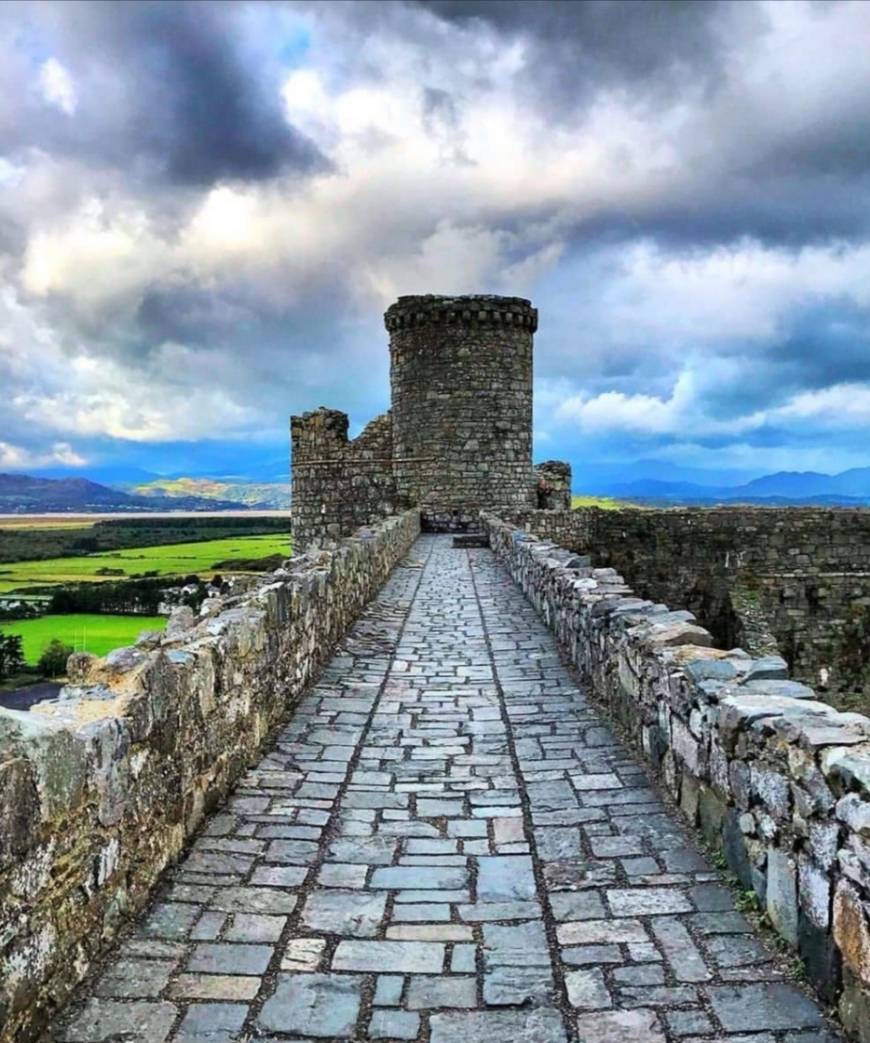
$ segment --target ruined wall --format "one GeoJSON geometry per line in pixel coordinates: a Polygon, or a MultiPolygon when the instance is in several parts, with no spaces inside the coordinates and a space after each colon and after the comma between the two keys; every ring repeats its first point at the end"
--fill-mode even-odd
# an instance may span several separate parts
{"type": "Polygon", "coordinates": [[[730,508],[606,511],[589,508],[565,514],[524,513],[511,516],[525,528],[578,552],[591,553],[596,564],[618,568],[642,596],[683,606],[693,611],[724,647],[740,646],[754,652],[780,650],[795,675],[828,693],[870,692],[870,510],[850,509],[730,508]]]}
{"type": "Polygon", "coordinates": [[[431,295],[402,297],[385,312],[385,323],[390,336],[393,435],[398,491],[408,502],[421,505],[424,527],[465,528],[475,523],[480,507],[525,507],[536,503],[532,470],[532,375],[533,335],[537,326],[537,312],[527,299],[487,296],[444,297],[431,295]]]}
{"type": "Polygon", "coordinates": [[[591,568],[587,559],[536,538],[488,514],[484,520],[492,547],[557,636],[593,694],[620,721],[657,770],[665,788],[712,843],[721,848],[731,868],[746,888],[754,889],[778,933],[801,954],[809,979],[827,1002],[836,1003],[847,1030],[862,1043],[870,1037],[870,719],[857,714],[842,714],[816,699],[809,688],[786,679],[785,663],[777,657],[759,658],[714,649],[712,634],[695,624],[691,614],[638,598],[613,568],[591,568]]]}
{"type": "Polygon", "coordinates": [[[0,710],[0,1042],[16,1043],[35,1038],[129,916],[143,905],[162,868],[176,858],[207,812],[220,802],[276,727],[289,716],[295,701],[419,533],[419,513],[408,511],[330,549],[294,559],[285,568],[256,582],[246,594],[206,601],[203,620],[196,622],[189,608],[178,610],[164,635],[146,635],[136,647],[118,650],[102,661],[77,656],[78,683],[42,713],[0,710]]]}
{"type": "Polygon", "coordinates": [[[572,470],[569,462],[551,460],[535,465],[534,474],[536,481],[536,508],[545,510],[570,511],[572,498],[572,470]]]}
{"type": "Polygon", "coordinates": [[[291,419],[292,469],[292,515],[294,546],[300,551],[312,544],[347,536],[361,526],[371,524],[401,509],[392,468],[392,425],[390,412],[373,419],[356,439],[348,441],[348,417],[343,412],[322,408],[291,419]]]}

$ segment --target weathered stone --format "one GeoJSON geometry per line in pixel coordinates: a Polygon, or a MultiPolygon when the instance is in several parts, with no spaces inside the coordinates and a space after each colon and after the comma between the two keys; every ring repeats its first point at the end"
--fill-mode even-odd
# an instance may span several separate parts
{"type": "Polygon", "coordinates": [[[309,930],[358,937],[374,937],[378,932],[385,911],[386,895],[354,891],[321,890],[311,893],[302,909],[302,921],[309,930]]]}
{"type": "Polygon", "coordinates": [[[148,998],[158,996],[165,987],[175,966],[175,961],[148,960],[123,960],[111,965],[103,975],[98,983],[95,991],[97,996],[117,998],[148,998]]]}
{"type": "Polygon", "coordinates": [[[154,1001],[126,1002],[94,998],[90,1000],[82,1012],[57,1034],[57,1039],[63,1043],[105,1043],[121,1037],[134,1043],[161,1043],[168,1038],[177,1014],[176,1008],[171,1003],[154,1001]]]}
{"type": "Polygon", "coordinates": [[[193,1005],[187,1011],[174,1038],[177,1043],[233,1043],[237,1040],[249,1008],[245,1005],[226,1003],[202,1003],[193,1005]]]}
{"type": "Polygon", "coordinates": [[[416,1040],[419,1034],[420,1018],[418,1014],[400,1010],[390,1011],[381,1010],[373,1012],[369,1025],[368,1038],[373,1039],[387,1039],[416,1040]]]}
{"type": "Polygon", "coordinates": [[[817,1007],[801,992],[789,983],[771,983],[730,986],[706,986],[706,992],[713,1009],[727,1032],[774,1031],[780,1029],[794,1029],[822,1026],[822,1019],[817,1007]]]}
{"type": "Polygon", "coordinates": [[[448,1008],[472,1008],[477,1005],[476,992],[476,982],[473,976],[435,976],[413,975],[410,980],[407,997],[408,1008],[412,1010],[448,1008]]]}
{"type": "Polygon", "coordinates": [[[598,967],[569,971],[565,976],[565,982],[569,1001],[573,1007],[583,1010],[595,1010],[608,1008],[613,1005],[611,997],[604,980],[603,972],[598,967]]]}
{"type": "Polygon", "coordinates": [[[797,947],[798,931],[797,889],[796,882],[797,871],[793,858],[779,848],[774,847],[767,850],[767,864],[766,908],[771,921],[778,932],[793,946],[797,947]]]}
{"type": "Polygon", "coordinates": [[[170,985],[170,993],[173,998],[211,1000],[252,1000],[260,989],[261,978],[236,974],[221,975],[213,974],[180,974],[170,985]]]}
{"type": "MultiPolygon", "coordinates": [[[[489,856],[478,859],[478,882],[477,886],[478,898],[480,902],[523,900],[531,898],[537,893],[532,868],[531,859],[527,856],[489,856]]],[[[456,884],[447,886],[462,886],[456,884]]]]}
{"type": "Polygon", "coordinates": [[[568,1039],[559,1010],[542,1007],[512,1011],[476,1011],[436,1014],[431,1017],[431,1043],[478,1043],[482,1040],[509,1040],[513,1043],[567,1043],[568,1039]]]}
{"type": "Polygon", "coordinates": [[[337,970],[351,970],[404,973],[438,973],[442,970],[445,948],[442,943],[411,941],[340,941],[333,959],[333,967],[337,970]]]}
{"type": "Polygon", "coordinates": [[[614,915],[630,917],[642,915],[652,915],[693,911],[693,905],[680,890],[668,888],[611,889],[605,892],[608,904],[614,915]]]}
{"type": "Polygon", "coordinates": [[[866,906],[854,886],[842,879],[837,886],[834,897],[833,916],[833,933],[847,967],[863,984],[870,985],[870,920],[866,906]]]}
{"type": "Polygon", "coordinates": [[[378,889],[449,889],[466,887],[468,879],[468,872],[465,868],[429,866],[388,866],[375,869],[371,881],[371,887],[378,889]]]}
{"type": "Polygon", "coordinates": [[[279,974],[275,991],[265,1004],[257,1019],[258,1025],[265,1030],[331,1039],[347,1039],[353,1037],[360,1008],[362,992],[362,980],[359,976],[313,974],[279,974]]]}
{"type": "Polygon", "coordinates": [[[642,1040],[646,1043],[665,1043],[665,1037],[657,1014],[652,1010],[635,1009],[630,1010],[601,1011],[594,1014],[585,1014],[578,1016],[576,1022],[580,1043],[637,1043],[642,1040]]]}

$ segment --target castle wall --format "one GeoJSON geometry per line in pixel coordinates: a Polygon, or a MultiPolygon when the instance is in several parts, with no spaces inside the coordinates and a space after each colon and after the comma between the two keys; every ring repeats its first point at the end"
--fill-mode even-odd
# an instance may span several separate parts
{"type": "Polygon", "coordinates": [[[536,509],[566,511],[571,510],[572,496],[572,469],[570,463],[562,461],[549,460],[534,466],[534,475],[536,482],[536,509]]]}
{"type": "Polygon", "coordinates": [[[528,512],[511,516],[526,528],[575,551],[591,554],[597,565],[616,567],[642,596],[688,608],[714,633],[723,647],[743,647],[752,652],[781,651],[795,675],[846,706],[866,704],[870,690],[870,510],[851,509],[727,507],[710,509],[618,510],[585,509],[566,513],[528,512]]]}
{"type": "MultiPolygon", "coordinates": [[[[591,568],[588,560],[518,529],[516,524],[487,514],[484,519],[491,546],[561,642],[593,698],[604,704],[648,759],[668,793],[725,859],[746,890],[753,891],[776,931],[801,956],[808,977],[827,1003],[836,1003],[845,1027],[856,1039],[867,1040],[870,1011],[870,719],[855,713],[844,714],[815,699],[811,689],[787,679],[786,664],[778,657],[757,658],[714,648],[713,636],[681,612],[636,596],[614,568],[591,568]]],[[[827,568],[846,553],[839,541],[859,522],[854,518],[827,519],[835,533],[824,539],[824,511],[795,523],[803,541],[819,540],[819,557],[827,568]]],[[[801,547],[791,554],[790,541],[776,543],[777,517],[759,519],[750,557],[766,566],[804,555],[801,547]],[[774,540],[775,551],[766,550],[764,536],[774,540]]],[[[655,517],[644,520],[624,519],[625,531],[658,538],[655,517]]],[[[714,535],[726,522],[718,516],[729,512],[709,512],[716,520],[693,520],[692,529],[714,535]]],[[[755,512],[740,512],[741,532],[748,537],[755,512]]],[[[663,533],[686,531],[659,515],[663,533]]],[[[552,515],[552,524],[568,528],[563,518],[552,515]]],[[[541,511],[529,523],[541,527],[541,511]]],[[[589,517],[580,517],[578,527],[590,525],[589,517]]]]}
{"type": "Polygon", "coordinates": [[[393,450],[391,416],[389,412],[373,419],[356,439],[348,440],[348,416],[340,411],[321,408],[315,411],[291,418],[292,470],[292,520],[294,545],[298,550],[349,535],[361,526],[370,525],[400,509],[392,463],[393,450]]]}
{"type": "Polygon", "coordinates": [[[487,506],[527,507],[535,504],[535,486],[532,470],[532,373],[533,335],[537,325],[537,312],[526,299],[489,296],[443,297],[431,296],[401,297],[384,315],[390,339],[393,440],[398,492],[408,503],[420,504],[425,528],[464,528],[476,523],[478,509],[487,506]]]}
{"type": "Polygon", "coordinates": [[[419,513],[410,511],[380,523],[373,531],[312,555],[294,558],[285,568],[254,583],[248,593],[206,601],[201,621],[187,607],[174,614],[164,635],[145,635],[135,647],[117,650],[101,661],[85,656],[72,657],[77,679],[47,711],[18,712],[0,709],[0,1042],[19,1043],[36,1038],[128,918],[143,907],[162,869],[176,859],[205,816],[217,806],[293,708],[299,696],[419,533],[419,513]]]}

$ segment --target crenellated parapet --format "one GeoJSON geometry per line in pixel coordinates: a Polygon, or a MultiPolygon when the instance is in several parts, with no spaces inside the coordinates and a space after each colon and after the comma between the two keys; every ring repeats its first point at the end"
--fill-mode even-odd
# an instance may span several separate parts
{"type": "Polygon", "coordinates": [[[458,297],[426,295],[402,297],[385,313],[385,324],[390,335],[391,391],[397,488],[407,501],[421,506],[424,527],[439,529],[473,527],[481,507],[507,506],[515,508],[534,505],[534,480],[532,472],[532,386],[533,334],[537,326],[537,311],[523,298],[480,295],[458,297]]]}
{"type": "Polygon", "coordinates": [[[384,318],[386,329],[391,332],[431,325],[438,326],[464,325],[472,326],[521,327],[534,334],[538,324],[538,312],[526,298],[486,295],[469,295],[452,297],[437,295],[401,296],[386,312],[384,318]]]}
{"type": "Polygon", "coordinates": [[[373,419],[356,439],[348,440],[349,421],[346,413],[322,407],[317,410],[291,418],[294,544],[299,549],[348,535],[361,526],[368,525],[397,511],[398,501],[392,463],[392,426],[389,412],[373,419]]]}
{"type": "MultiPolygon", "coordinates": [[[[340,536],[395,509],[418,505],[425,528],[440,530],[476,529],[481,508],[526,509],[539,503],[540,479],[532,470],[532,405],[533,337],[538,325],[538,312],[526,298],[490,295],[430,295],[401,296],[383,316],[390,341],[391,412],[373,422],[354,442],[347,439],[348,422],[345,413],[323,408],[292,419],[293,463],[293,518],[296,547],[340,536]]],[[[570,477],[566,491],[561,485],[551,499],[563,507],[570,496],[570,477]]]]}

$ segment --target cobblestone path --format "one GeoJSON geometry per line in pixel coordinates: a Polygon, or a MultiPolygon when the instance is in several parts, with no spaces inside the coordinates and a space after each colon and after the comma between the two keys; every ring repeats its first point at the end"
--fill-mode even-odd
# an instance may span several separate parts
{"type": "Polygon", "coordinates": [[[150,913],[114,955],[89,995],[54,1031],[55,1040],[221,1043],[237,1040],[414,1040],[435,1043],[653,1043],[727,1040],[731,1043],[834,1043],[814,1003],[782,977],[724,886],[559,660],[554,640],[489,551],[454,550],[448,537],[423,537],[368,610],[278,740],[171,873],[150,913]]]}

